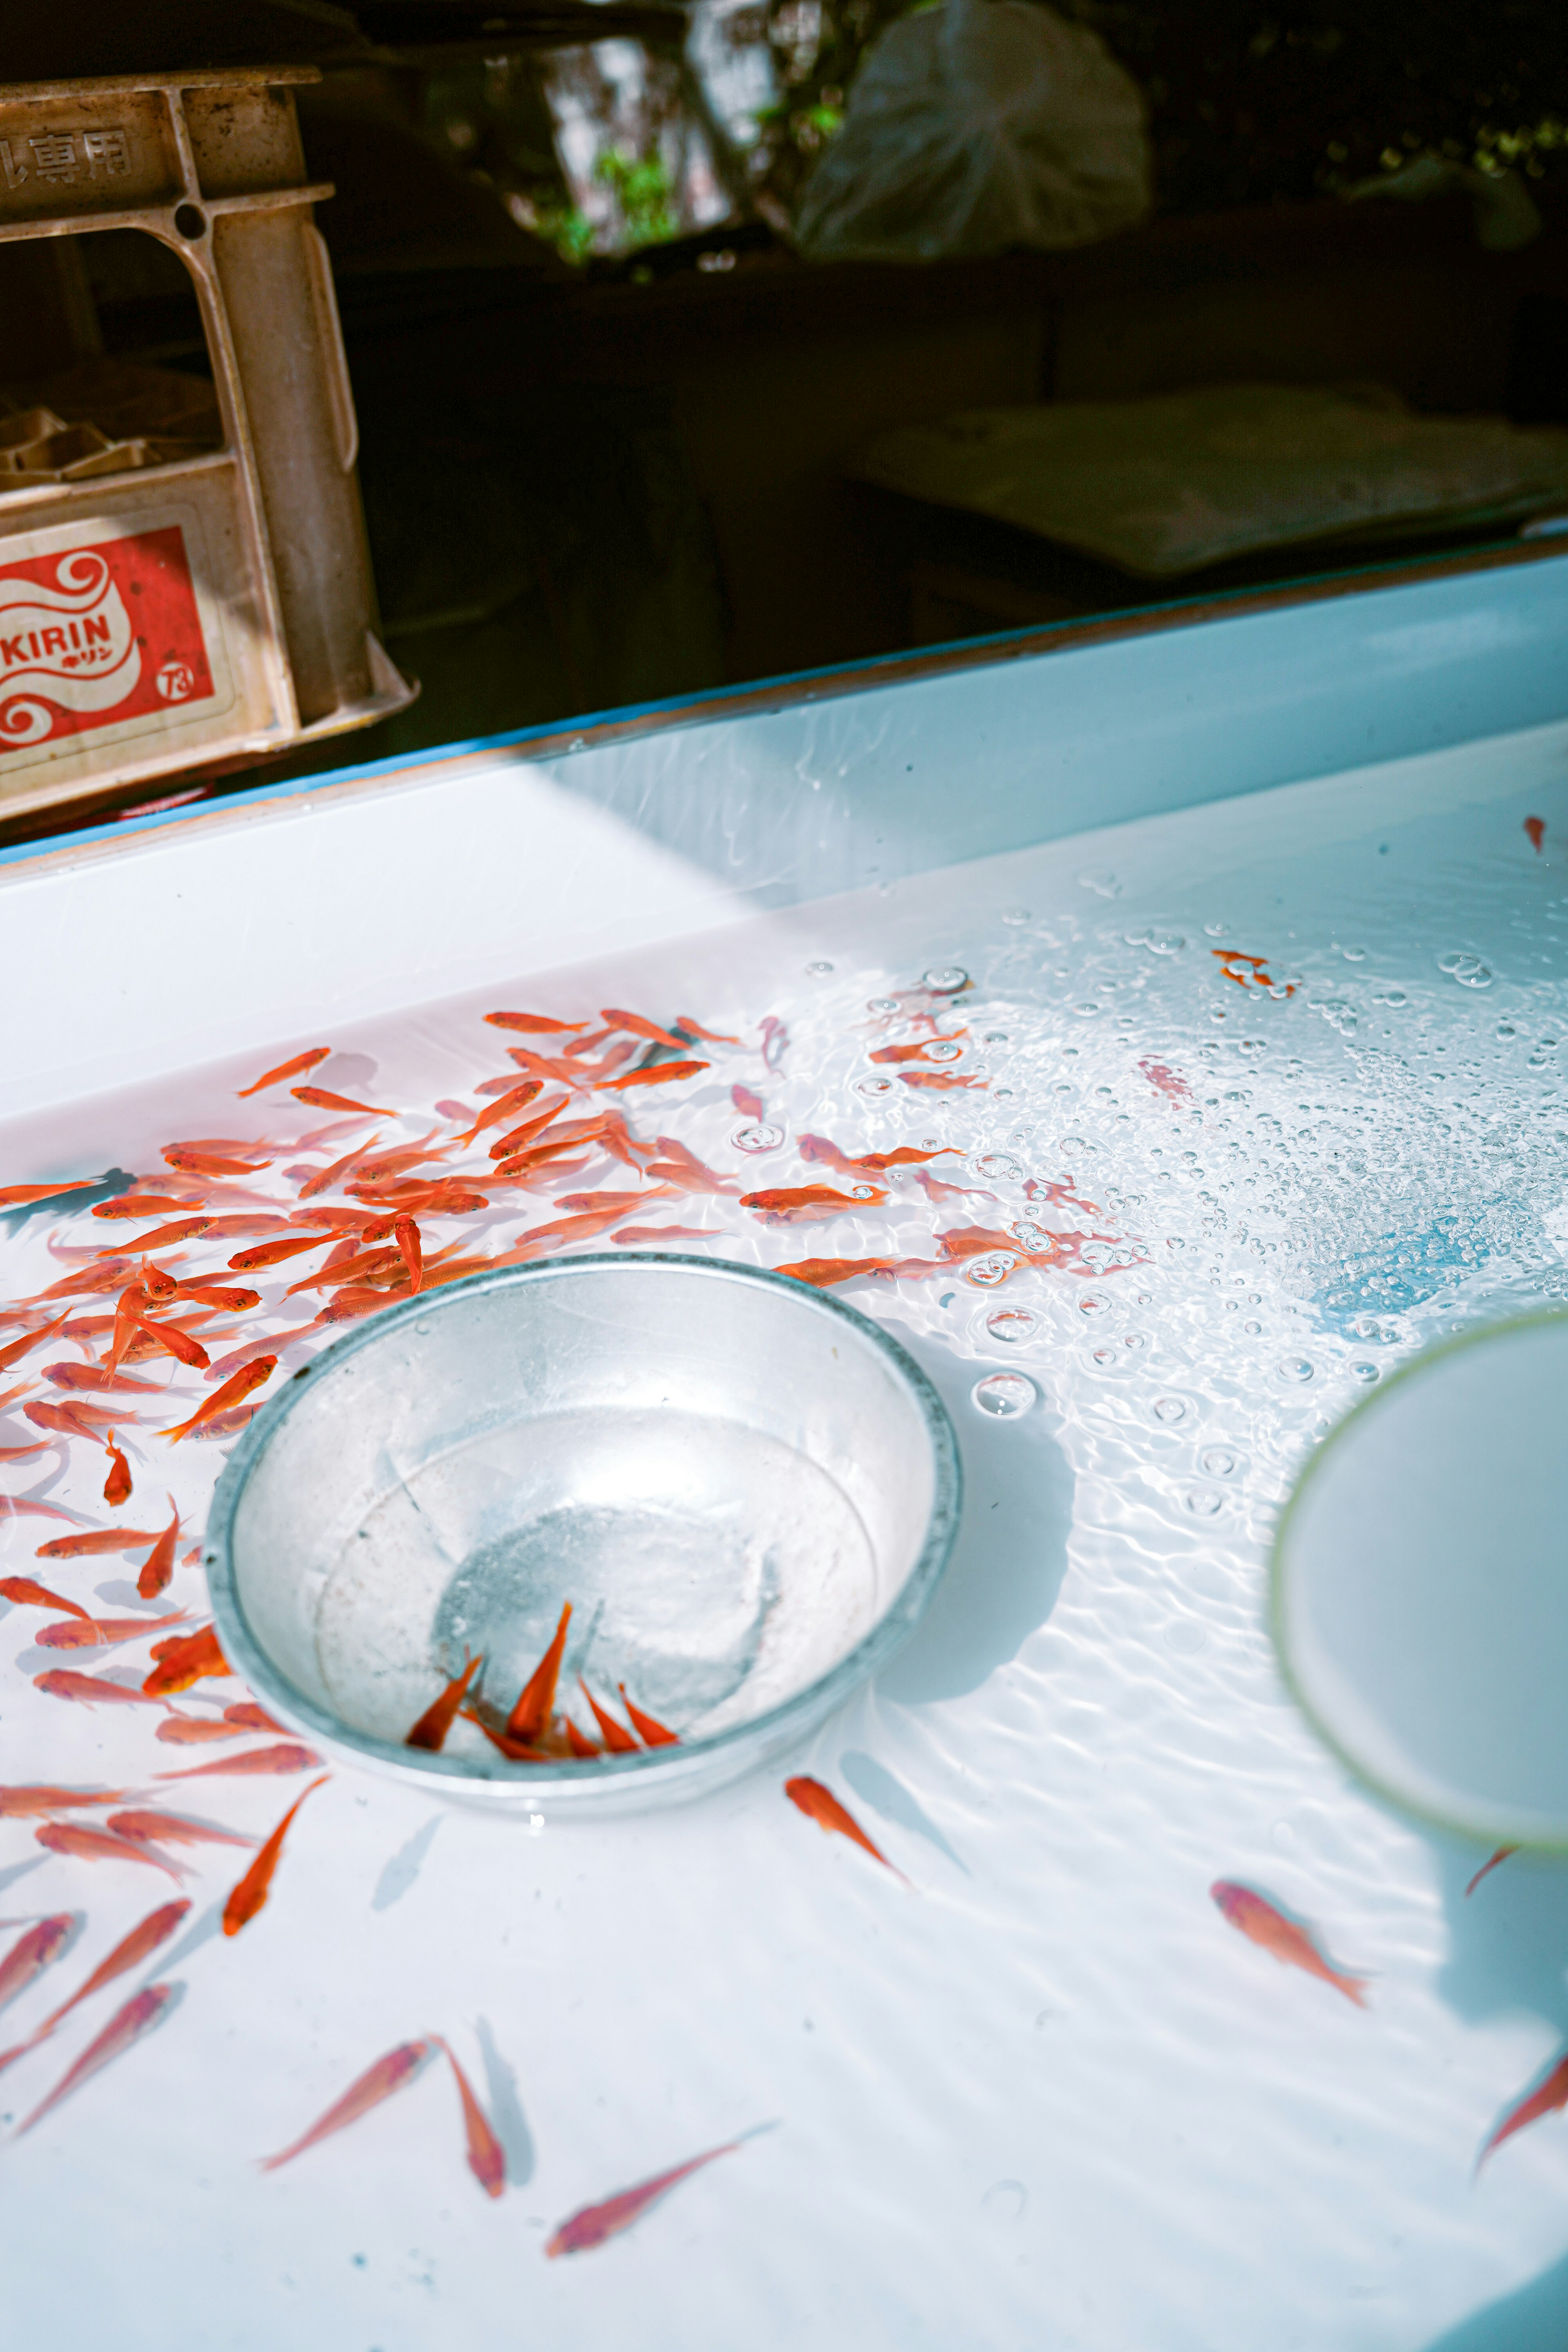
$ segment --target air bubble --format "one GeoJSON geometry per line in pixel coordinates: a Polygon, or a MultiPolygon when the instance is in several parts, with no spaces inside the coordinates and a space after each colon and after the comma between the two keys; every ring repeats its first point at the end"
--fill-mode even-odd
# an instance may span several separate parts
{"type": "Polygon", "coordinates": [[[1118,1360],[1115,1350],[1109,1347],[1102,1347],[1093,1351],[1092,1360],[1097,1365],[1109,1368],[1116,1364],[1118,1360]]]}
{"type": "Polygon", "coordinates": [[[1147,1335],[1136,1331],[1124,1334],[1123,1344],[1129,1350],[1141,1351],[1148,1345],[1147,1335]]]}
{"type": "Polygon", "coordinates": [[[867,1010],[872,1013],[884,1015],[897,1013],[900,1008],[897,999],[889,997],[878,997],[868,1001],[867,1010]]]}
{"type": "Polygon", "coordinates": [[[1028,1220],[1021,1220],[1013,1223],[1008,1229],[1013,1239],[1018,1243],[1021,1248],[1033,1255],[1050,1254],[1055,1247],[1055,1237],[1043,1227],[1028,1220]]]}
{"type": "Polygon", "coordinates": [[[970,976],[965,971],[954,965],[930,968],[922,976],[923,986],[935,993],[955,993],[966,989],[970,976]]]}
{"type": "Polygon", "coordinates": [[[995,1286],[1005,1281],[1016,1268],[1018,1261],[1013,1255],[1004,1252],[994,1252],[972,1259],[964,1269],[964,1279],[973,1285],[984,1287],[995,1286]]]}
{"type": "Polygon", "coordinates": [[[1352,1379],[1363,1384],[1370,1384],[1376,1381],[1380,1376],[1379,1368],[1373,1364],[1363,1361],[1351,1364],[1350,1370],[1352,1379]]]}
{"type": "Polygon", "coordinates": [[[1219,1512],[1223,1506],[1223,1496],[1210,1489],[1194,1488],[1184,1496],[1184,1507],[1192,1515],[1202,1517],[1212,1517],[1219,1512]]]}
{"type": "Polygon", "coordinates": [[[977,1382],[972,1391],[972,1401],[980,1411],[997,1418],[1013,1418],[1023,1414],[1037,1402],[1037,1392],[1034,1383],[1019,1372],[993,1373],[977,1382]]]}
{"type": "Polygon", "coordinates": [[[868,1097],[883,1097],[894,1092],[894,1081],[881,1077],[867,1076],[856,1082],[856,1090],[868,1097]]]}
{"type": "Polygon", "coordinates": [[[1120,896],[1121,886],[1116,875],[1109,869],[1092,868],[1082,872],[1076,877],[1079,886],[1109,899],[1120,896]]]}
{"type": "Polygon", "coordinates": [[[731,1132],[731,1142],[733,1148],[746,1153],[762,1153],[777,1149],[784,1141],[784,1131],[778,1127],[764,1123],[749,1123],[739,1126],[731,1132]]]}
{"type": "Polygon", "coordinates": [[[1184,1401],[1177,1398],[1166,1397],[1157,1401],[1153,1407],[1154,1416],[1163,1423],[1169,1425],[1179,1423],[1186,1417],[1187,1407],[1184,1401]]]}
{"type": "Polygon", "coordinates": [[[1110,1296],[1103,1292],[1091,1290],[1084,1294],[1078,1301],[1079,1311],[1087,1316],[1098,1316],[1109,1311],[1112,1304],[1110,1296]]]}
{"type": "Polygon", "coordinates": [[[1363,947],[1345,947],[1341,951],[1345,961],[1354,963],[1365,961],[1367,950],[1363,947]]]}
{"type": "Polygon", "coordinates": [[[933,1063],[950,1062],[959,1057],[964,1049],[956,1042],[938,1041],[928,1045],[923,1058],[933,1063]]]}
{"type": "Polygon", "coordinates": [[[1086,1018],[1097,1015],[1100,1008],[1097,1002],[1086,1001],[1074,1005],[1073,1010],[1078,1016],[1086,1018]]]}
{"type": "Polygon", "coordinates": [[[1297,1384],[1308,1382],[1314,1377],[1314,1367],[1310,1360],[1302,1357],[1292,1357],[1280,1360],[1277,1367],[1278,1373],[1282,1380],[1297,1384]]]}
{"type": "Polygon", "coordinates": [[[1234,1474],[1237,1465],[1236,1454],[1228,1447],[1215,1446],[1205,1449],[1199,1458],[1199,1466],[1206,1475],[1218,1478],[1229,1477],[1234,1474]]]}
{"type": "Polygon", "coordinates": [[[1030,919],[1029,911],[1026,908],[1015,906],[1002,910],[1000,919],[1005,923],[1016,926],[1027,922],[1030,919]]]}
{"type": "Polygon", "coordinates": [[[1406,992],[1395,987],[1391,987],[1374,992],[1373,1002],[1394,1009],[1404,1007],[1408,1002],[1406,992]]]}
{"type": "Polygon", "coordinates": [[[1478,963],[1474,968],[1455,971],[1454,977],[1458,984],[1476,990],[1487,988],[1492,984],[1492,974],[1485,965],[1478,963]]]}
{"type": "Polygon", "coordinates": [[[1019,1163],[1007,1156],[1000,1153],[988,1153],[974,1157],[969,1163],[971,1171],[985,1180],[1004,1181],[1016,1181],[1021,1180],[1024,1171],[1019,1163]]]}
{"type": "Polygon", "coordinates": [[[995,1311],[986,1318],[985,1329],[994,1339],[1012,1344],[1021,1343],[1028,1339],[1038,1328],[1038,1319],[1027,1310],[1016,1308],[995,1311]]]}
{"type": "Polygon", "coordinates": [[[810,961],[805,968],[807,974],[813,977],[820,977],[828,975],[833,971],[834,966],[830,961],[820,960],[810,961]]]}

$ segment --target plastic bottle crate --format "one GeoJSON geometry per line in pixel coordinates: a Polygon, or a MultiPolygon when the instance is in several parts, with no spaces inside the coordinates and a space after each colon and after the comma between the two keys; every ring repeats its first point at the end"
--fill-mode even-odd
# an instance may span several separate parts
{"type": "Polygon", "coordinates": [[[181,257],[199,302],[213,380],[86,356],[51,383],[29,350],[26,308],[12,310],[0,392],[0,816],[309,744],[402,709],[416,694],[382,649],[355,469],[357,430],[329,261],[310,208],[334,190],[307,182],[291,86],[320,79],[314,68],[285,66],[0,87],[0,243],[142,229],[181,257]]]}

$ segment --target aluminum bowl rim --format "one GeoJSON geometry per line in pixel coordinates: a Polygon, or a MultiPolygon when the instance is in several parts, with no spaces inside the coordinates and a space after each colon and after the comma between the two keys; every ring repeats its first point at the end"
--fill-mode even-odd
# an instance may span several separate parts
{"type": "Polygon", "coordinates": [[[679,1253],[594,1253],[478,1274],[436,1292],[416,1294],[373,1315],[326,1347],[260,1407],[232,1451],[215,1489],[202,1554],[223,1655],[257,1694],[321,1742],[418,1785],[445,1780],[459,1790],[547,1801],[553,1795],[582,1801],[596,1787],[623,1795],[637,1775],[662,1769],[668,1780],[695,1780],[703,1759],[725,1760],[744,1741],[764,1751],[794,1719],[819,1721],[889,1659],[920,1623],[945,1570],[958,1530],[964,1488],[962,1460],[951,1418],[933,1383],[910,1354],[869,1316],[774,1270],[679,1253]],[[793,1305],[848,1327],[877,1350],[906,1386],[920,1412],[932,1461],[934,1493],[921,1549],[894,1601],[854,1647],[826,1673],[763,1714],[701,1739],[624,1755],[538,1766],[496,1758],[481,1770],[466,1761],[363,1735],[294,1689],[252,1634],[237,1586],[232,1529],[250,1479],[270,1443],[313,1388],[317,1373],[480,1290],[498,1290],[606,1270],[658,1269],[787,1291],[793,1305]]]}

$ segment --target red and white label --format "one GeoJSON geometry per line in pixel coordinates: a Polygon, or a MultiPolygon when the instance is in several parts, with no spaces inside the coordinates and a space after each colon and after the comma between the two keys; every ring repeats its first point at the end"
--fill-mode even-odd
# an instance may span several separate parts
{"type": "Polygon", "coordinates": [[[213,700],[215,687],[183,529],[174,523],[0,565],[0,754],[213,700]]]}

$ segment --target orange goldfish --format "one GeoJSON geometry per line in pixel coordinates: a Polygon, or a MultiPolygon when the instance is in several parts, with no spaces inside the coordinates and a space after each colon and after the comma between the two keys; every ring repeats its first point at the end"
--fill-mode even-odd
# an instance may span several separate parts
{"type": "Polygon", "coordinates": [[[199,1426],[241,1402],[269,1379],[277,1365],[278,1356],[274,1353],[258,1357],[236,1373],[218,1389],[184,1423],[161,1433],[176,1443],[199,1426]]]}
{"type": "MultiPolygon", "coordinates": [[[[653,1198],[658,1197],[658,1193],[623,1191],[585,1192],[556,1196],[555,1205],[565,1210],[594,1214],[609,1210],[618,1216],[653,1198]]],[[[668,1193],[669,1187],[659,1188],[668,1193]]]]}
{"type": "Polygon", "coordinates": [[[273,1164],[270,1160],[254,1163],[200,1151],[184,1144],[165,1147],[163,1156],[170,1166],[199,1175],[221,1175],[259,1172],[273,1164]]]}
{"type": "Polygon", "coordinates": [[[50,1200],[73,1191],[90,1188],[103,1180],[93,1178],[37,1185],[23,1185],[0,1188],[0,1210],[24,1205],[38,1200],[50,1200]]]}
{"type": "Polygon", "coordinates": [[[680,1060],[641,1067],[624,1074],[596,1080],[595,1084],[602,1089],[623,1089],[634,1087],[651,1086],[683,1080],[709,1068],[710,1065],[704,1061],[680,1060]]]}
{"type": "Polygon", "coordinates": [[[936,1042],[952,1043],[967,1035],[967,1030],[962,1028],[945,1038],[939,1033],[931,1039],[886,1046],[870,1052],[868,1058],[874,1064],[901,1064],[911,1061],[929,1061],[931,1057],[929,1048],[931,1044],[936,1042]]]}
{"type": "Polygon", "coordinates": [[[647,1747],[680,1744],[679,1736],[647,1713],[637,1708],[630,1700],[624,1682],[617,1685],[628,1718],[647,1747]]]}
{"type": "Polygon", "coordinates": [[[161,1741],[175,1744],[204,1743],[210,1740],[226,1740],[244,1737],[246,1727],[222,1719],[187,1716],[172,1709],[163,1721],[157,1727],[155,1737],[161,1741]]]}
{"type": "Polygon", "coordinates": [[[115,1431],[110,1430],[106,1438],[106,1451],[110,1457],[110,1465],[102,1492],[102,1499],[110,1507],[120,1507],[131,1498],[133,1489],[132,1478],[128,1459],[123,1451],[115,1444],[115,1431]]]}
{"type": "Polygon", "coordinates": [[[582,2207],[559,2226],[544,2248],[548,2258],[595,2249],[637,2221],[657,2201],[692,2173],[728,2153],[735,2152],[742,2144],[739,2140],[709,2150],[598,2204],[582,2207]]]}
{"type": "Polygon", "coordinates": [[[37,1636],[38,1645],[60,1649],[108,1646],[139,1639],[148,1633],[184,1621],[187,1613],[183,1611],[154,1618],[141,1616],[100,1618],[73,1616],[40,1629],[37,1636]]]}
{"type": "Polygon", "coordinates": [[[58,1507],[28,1497],[0,1494],[0,1522],[5,1518],[25,1516],[41,1517],[71,1523],[71,1513],[58,1507]]]}
{"type": "Polygon", "coordinates": [[[349,1255],[346,1258],[329,1257],[322,1269],[294,1283],[283,1293],[286,1298],[311,1290],[330,1288],[376,1273],[383,1272],[399,1263],[400,1254],[397,1249],[374,1248],[349,1255]]]}
{"type": "Polygon", "coordinates": [[[0,1819],[45,1815],[75,1808],[95,1809],[124,1801],[126,1790],[107,1790],[79,1791],[47,1784],[29,1785],[0,1786],[0,1819]]]}
{"type": "Polygon", "coordinates": [[[1523,821],[1523,827],[1537,855],[1542,852],[1546,827],[1545,821],[1538,816],[1527,816],[1523,821]]]}
{"type": "Polygon", "coordinates": [[[524,1109],[537,1098],[542,1090],[542,1080],[532,1078],[515,1083],[508,1082],[505,1089],[481,1111],[470,1128],[457,1139],[459,1148],[466,1148],[487,1128],[524,1109]]]}
{"type": "Polygon", "coordinates": [[[209,1624],[192,1633],[169,1639],[153,1646],[152,1655],[158,1663],[143,1682],[142,1691],[149,1697],[164,1698],[192,1686],[196,1681],[206,1676],[227,1677],[232,1672],[221,1652],[213,1624],[209,1624]]]}
{"type": "Polygon", "coordinates": [[[46,1916],[26,1931],[0,1963],[0,2010],[8,2005],[26,1990],[59,1952],[78,1923],[74,1912],[46,1916]]]}
{"type": "Polygon", "coordinates": [[[229,1270],[246,1272],[268,1267],[285,1261],[292,1256],[319,1249],[333,1242],[337,1236],[334,1229],[323,1233],[265,1243],[239,1252],[227,1261],[229,1270]]]}
{"type": "Polygon", "coordinates": [[[248,1870],[231,1891],[224,1910],[222,1924],[225,1937],[235,1937],[264,1908],[287,1832],[306,1799],[331,1776],[323,1774],[300,1794],[266,1842],[248,1870]]]}
{"type": "Polygon", "coordinates": [[[451,1680],[439,1696],[421,1717],[405,1738],[405,1746],[435,1752],[439,1751],[466,1696],[468,1685],[483,1663],[482,1655],[470,1658],[459,1675],[451,1680]]]}
{"type": "Polygon", "coordinates": [[[721,1033],[710,1033],[696,1022],[691,1016],[678,1015],[674,1025],[681,1044],[686,1044],[694,1038],[709,1042],[727,1044],[738,1046],[742,1042],[738,1037],[721,1033]]]}
{"type": "Polygon", "coordinates": [[[27,1355],[31,1350],[54,1336],[69,1318],[72,1310],[68,1307],[58,1318],[24,1334],[0,1349],[0,1372],[6,1370],[27,1355]]]}
{"type": "Polygon", "coordinates": [[[769,1226],[799,1224],[827,1221],[845,1213],[882,1205],[889,1198],[886,1190],[865,1186],[859,1198],[820,1185],[794,1188],[774,1188],[740,1196],[740,1204],[760,1215],[763,1223],[769,1226]]]}
{"type": "Polygon", "coordinates": [[[638,1753],[637,1741],[595,1699],[584,1680],[579,1676],[579,1685],[598,1725],[607,1750],[612,1753],[638,1753]]]}
{"type": "Polygon", "coordinates": [[[776,1271],[813,1287],[828,1288],[867,1276],[894,1274],[900,1261],[883,1256],[857,1259],[814,1258],[778,1266],[776,1271]]]}
{"type": "MultiPolygon", "coordinates": [[[[298,1197],[302,1202],[334,1186],[372,1149],[379,1138],[372,1137],[338,1160],[312,1174],[301,1184],[298,1197]]],[[[297,1168],[289,1171],[292,1175],[300,1173],[297,1168]]]]}
{"type": "Polygon", "coordinates": [[[1332,1986],[1359,2007],[1364,2007],[1367,1979],[1333,1969],[1321,1954],[1306,1931],[1286,1917],[1264,1897],[1237,1883],[1221,1880],[1211,1885],[1210,1895],[1226,1917],[1247,1937],[1284,1964],[1291,1965],[1332,1986]]]}
{"type": "Polygon", "coordinates": [[[47,1695],[90,1706],[101,1703],[163,1705],[163,1699],[110,1680],[61,1668],[49,1670],[34,1677],[34,1686],[47,1695]]]}
{"type": "Polygon", "coordinates": [[[399,1117],[399,1112],[386,1107],[372,1107],[330,1092],[310,1087],[297,1087],[289,1090],[295,1098],[310,1106],[365,1117],[399,1117]]]}
{"type": "Polygon", "coordinates": [[[173,1515],[169,1524],[159,1536],[153,1549],[142,1565],[138,1578],[137,1593],[143,1599],[153,1599],[164,1591],[172,1579],[181,1522],[173,1496],[168,1496],[173,1515]]]}
{"type": "Polygon", "coordinates": [[[680,1051],[689,1045],[689,1039],[678,1037],[646,1018],[628,1012],[614,1009],[603,1009],[601,1016],[608,1032],[622,1031],[680,1051]]]}
{"type": "Polygon", "coordinates": [[[422,1286],[424,1273],[421,1235],[419,1226],[412,1216],[401,1213],[394,1222],[393,1236],[408,1275],[412,1293],[418,1293],[422,1286]]]}
{"type": "MultiPolygon", "coordinates": [[[[1489,1874],[1519,1850],[1517,1846],[1506,1844],[1499,1847],[1474,1875],[1465,1888],[1464,1894],[1467,1898],[1473,1895],[1477,1887],[1489,1874]]],[[[0,1585],[0,1591],[5,1588],[0,1585]]]]}
{"type": "Polygon", "coordinates": [[[196,1236],[207,1231],[214,1221],[208,1217],[198,1215],[178,1219],[136,1237],[138,1246],[149,1251],[171,1248],[181,1242],[196,1236]]]}
{"type": "Polygon", "coordinates": [[[60,1609],[71,1616],[91,1622],[89,1612],[74,1601],[67,1599],[31,1579],[21,1577],[0,1579],[0,1596],[16,1605],[60,1609]]]}
{"type": "Polygon", "coordinates": [[[1554,2065],[1535,2091],[1515,2104],[1485,2142],[1477,2157],[1476,2170],[1508,2138],[1542,2116],[1568,2106],[1568,2054],[1554,2065]]]}
{"type": "Polygon", "coordinates": [[[301,1075],[329,1057],[331,1048],[323,1047],[307,1051],[269,1070],[250,1086],[238,1091],[237,1098],[245,1098],[292,1076],[301,1075]]]}
{"type": "Polygon", "coordinates": [[[569,1062],[542,1055],[529,1048],[509,1048],[510,1056],[520,1068],[539,1077],[574,1090],[581,1090],[585,1083],[584,1072],[569,1062]]]}
{"type": "Polygon", "coordinates": [[[736,1192],[739,1181],[734,1177],[721,1175],[706,1167],[689,1149],[674,1138],[660,1135],[654,1149],[659,1156],[647,1161],[647,1176],[689,1193],[710,1193],[719,1198],[736,1192]]]}
{"type": "Polygon", "coordinates": [[[113,1813],[105,1825],[110,1832],[136,1843],[220,1843],[245,1848],[254,1847],[258,1842],[253,1837],[219,1829],[182,1817],[163,1813],[153,1809],[130,1810],[113,1813]]]}
{"type": "Polygon", "coordinates": [[[155,2025],[175,1994],[174,1986],[165,1983],[144,1988],[125,2004],[44,2100],[16,2129],[17,2138],[32,2129],[48,2111],[155,2025]]]}
{"type": "Polygon", "coordinates": [[[861,1830],[850,1813],[821,1781],[801,1775],[785,1781],[784,1793],[810,1819],[816,1822],[825,1832],[840,1834],[858,1845],[883,1866],[908,1884],[906,1879],[861,1830]]]}
{"type": "Polygon", "coordinates": [[[37,1548],[36,1556],[41,1559],[59,1559],[132,1550],[158,1541],[158,1531],[112,1528],[104,1529],[86,1530],[55,1539],[37,1548]]]}
{"type": "Polygon", "coordinates": [[[196,1777],[226,1776],[289,1775],[310,1769],[321,1762],[320,1757],[300,1743],[287,1742],[214,1760],[208,1764],[155,1775],[159,1780],[173,1780],[196,1777]]]}
{"type": "Polygon", "coordinates": [[[0,2055],[0,2067],[48,2036],[71,2011],[117,1978],[138,1966],[170,1936],[194,1907],[189,1898],[181,1898],[160,1906],[121,1939],[73,1995],[47,2017],[23,2044],[0,2055]]]}
{"type": "Polygon", "coordinates": [[[175,1286],[175,1295],[224,1313],[242,1313],[260,1304],[260,1294],[252,1288],[238,1286],[216,1286],[198,1280],[183,1279],[175,1286]]]}
{"type": "Polygon", "coordinates": [[[464,1719],[475,1725],[510,1761],[546,1762],[553,1760],[547,1751],[526,1743],[516,1741],[492,1727],[472,1708],[466,1706],[460,1710],[464,1719]]]}
{"type": "Polygon", "coordinates": [[[110,1408],[97,1407],[80,1402],[54,1403],[39,1402],[23,1405],[23,1415],[35,1425],[69,1437],[84,1438],[96,1443],[101,1443],[103,1424],[134,1417],[117,1413],[110,1408]]]}
{"type": "MultiPolygon", "coordinates": [[[[192,1369],[205,1370],[211,1360],[203,1347],[189,1332],[171,1324],[153,1321],[141,1313],[135,1313],[130,1318],[141,1332],[155,1340],[159,1347],[192,1369]]],[[[116,1360],[111,1350],[111,1364],[116,1360]]]]}
{"type": "Polygon", "coordinates": [[[731,1100],[734,1106],[747,1119],[760,1122],[765,1116],[763,1100],[750,1089],[738,1083],[731,1086],[731,1100]]]}
{"type": "Polygon", "coordinates": [[[436,2046],[433,2039],[408,2042],[387,2053],[364,2072],[301,2137],[276,2155],[261,2162],[261,2169],[269,2171],[284,2165],[312,2146],[353,2123],[416,2078],[436,2046]]]}
{"type": "Polygon", "coordinates": [[[495,1013],[483,1016],[489,1024],[525,1034],[569,1034],[581,1032],[590,1026],[586,1022],[574,1023],[563,1022],[546,1016],[515,1013],[495,1013]]]}
{"type": "Polygon", "coordinates": [[[506,2184],[506,2156],[456,2055],[443,2037],[437,2035],[431,2038],[448,2059],[458,2088],[465,2126],[468,2165],[481,2187],[493,2199],[502,2196],[506,2184]]]}
{"type": "Polygon", "coordinates": [[[84,1861],[113,1859],[140,1862],[160,1869],[179,1884],[182,1875],[174,1864],[147,1847],[103,1831],[76,1822],[47,1822],[35,1831],[36,1842],[53,1852],[84,1861]]]}
{"type": "Polygon", "coordinates": [[[581,1732],[571,1717],[563,1714],[562,1718],[570,1754],[573,1758],[582,1760],[598,1757],[603,1752],[599,1746],[581,1732]]]}
{"type": "Polygon", "coordinates": [[[805,1133],[798,1138],[799,1155],[808,1161],[823,1161],[843,1173],[858,1176],[868,1173],[879,1174],[901,1166],[917,1166],[931,1161],[954,1147],[945,1146],[930,1151],[903,1146],[887,1154],[868,1154],[858,1158],[849,1156],[827,1138],[805,1133]]]}
{"type": "Polygon", "coordinates": [[[189,1200],[166,1194],[162,1195],[129,1193],[94,1205],[91,1213],[94,1217],[110,1220],[162,1215],[189,1210],[192,1204],[189,1200]]]}
{"type": "Polygon", "coordinates": [[[674,1238],[694,1238],[711,1239],[716,1237],[706,1229],[677,1225],[662,1227],[631,1225],[613,1234],[611,1238],[617,1244],[637,1247],[650,1245],[657,1248],[674,1238]]]}
{"type": "Polygon", "coordinates": [[[506,1724],[507,1737],[515,1743],[534,1744],[550,1725],[573,1605],[568,1601],[563,1609],[555,1633],[542,1660],[517,1699],[506,1724]]]}
{"type": "Polygon", "coordinates": [[[283,1731],[285,1727],[274,1718],[258,1704],[253,1701],[232,1702],[224,1708],[224,1720],[239,1729],[283,1731]]]}

